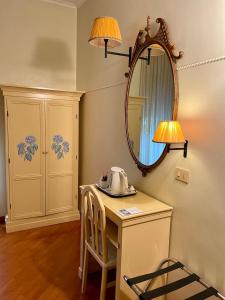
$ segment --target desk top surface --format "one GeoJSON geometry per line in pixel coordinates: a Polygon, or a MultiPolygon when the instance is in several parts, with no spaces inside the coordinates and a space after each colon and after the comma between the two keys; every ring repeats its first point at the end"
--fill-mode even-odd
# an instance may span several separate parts
{"type": "Polygon", "coordinates": [[[131,196],[119,198],[114,198],[110,197],[97,189],[94,184],[92,187],[97,191],[101,198],[104,204],[106,210],[109,210],[119,218],[119,219],[124,220],[137,217],[159,213],[172,211],[172,207],[162,202],[139,191],[137,191],[137,194],[131,196]],[[137,214],[132,215],[124,216],[119,213],[119,210],[123,209],[134,208],[134,207],[140,210],[141,210],[141,212],[137,214]]]}

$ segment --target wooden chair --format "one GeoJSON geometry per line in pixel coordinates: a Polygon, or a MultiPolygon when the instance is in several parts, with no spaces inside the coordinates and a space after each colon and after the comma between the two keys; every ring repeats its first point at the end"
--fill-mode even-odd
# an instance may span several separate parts
{"type": "Polygon", "coordinates": [[[107,284],[107,278],[108,270],[116,267],[116,248],[111,244],[107,238],[106,221],[105,209],[103,204],[101,198],[100,194],[91,186],[86,186],[82,193],[83,197],[84,213],[84,235],[85,233],[84,241],[84,257],[82,277],[82,293],[84,293],[86,288],[88,265],[88,259],[89,253],[94,257],[101,267],[102,269],[101,289],[100,294],[100,300],[105,300],[106,288],[112,286],[112,283],[107,284]]]}

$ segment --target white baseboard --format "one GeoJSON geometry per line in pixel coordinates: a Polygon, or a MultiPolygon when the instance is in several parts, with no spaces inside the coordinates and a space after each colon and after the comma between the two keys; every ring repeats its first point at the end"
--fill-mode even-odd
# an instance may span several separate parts
{"type": "Polygon", "coordinates": [[[52,215],[41,217],[36,218],[19,220],[13,221],[7,221],[6,224],[6,232],[8,233],[25,230],[35,228],[41,227],[58,224],[71,221],[78,220],[80,219],[80,215],[79,212],[71,213],[72,212],[68,213],[64,213],[52,215]]]}

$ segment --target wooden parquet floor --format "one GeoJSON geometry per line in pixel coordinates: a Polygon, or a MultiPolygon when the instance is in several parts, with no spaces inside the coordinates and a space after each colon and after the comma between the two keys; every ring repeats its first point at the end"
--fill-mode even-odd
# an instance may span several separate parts
{"type": "MultiPolygon", "coordinates": [[[[80,295],[81,283],[78,277],[80,233],[80,222],[76,221],[57,225],[8,234],[5,233],[4,227],[0,224],[0,300],[95,300],[99,300],[100,278],[100,273],[91,274],[88,278],[88,285],[86,295],[80,295]]],[[[106,300],[114,300],[114,288],[107,291],[106,300]]]]}

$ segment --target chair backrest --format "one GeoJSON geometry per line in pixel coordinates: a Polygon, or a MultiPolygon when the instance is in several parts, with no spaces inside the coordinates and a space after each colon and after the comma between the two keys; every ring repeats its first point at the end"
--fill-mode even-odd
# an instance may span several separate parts
{"type": "Polygon", "coordinates": [[[84,224],[85,240],[95,253],[103,262],[107,262],[108,256],[107,250],[106,231],[106,222],[105,209],[100,196],[99,192],[95,190],[92,186],[86,186],[82,192],[84,209],[84,224]]]}

